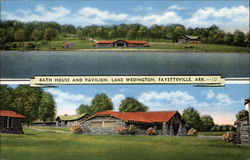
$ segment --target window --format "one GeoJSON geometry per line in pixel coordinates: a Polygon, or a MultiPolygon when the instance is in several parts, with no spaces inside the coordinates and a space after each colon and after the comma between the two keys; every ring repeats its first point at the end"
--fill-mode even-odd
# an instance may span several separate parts
{"type": "Polygon", "coordinates": [[[102,127],[102,121],[93,121],[95,122],[91,122],[91,127],[94,128],[98,128],[102,127]]]}
{"type": "Polygon", "coordinates": [[[116,125],[116,121],[95,121],[91,122],[91,127],[94,128],[109,127],[115,127],[116,125]]]}
{"type": "Polygon", "coordinates": [[[11,117],[4,117],[4,127],[7,128],[12,128],[13,126],[13,118],[11,117]]]}
{"type": "Polygon", "coordinates": [[[104,127],[115,127],[116,126],[116,122],[114,121],[104,121],[104,127]]]}

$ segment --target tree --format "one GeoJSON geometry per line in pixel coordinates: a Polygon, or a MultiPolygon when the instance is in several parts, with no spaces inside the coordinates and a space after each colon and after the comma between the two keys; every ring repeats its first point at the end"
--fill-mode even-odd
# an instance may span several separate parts
{"type": "Polygon", "coordinates": [[[245,37],[244,33],[238,30],[237,29],[234,33],[234,39],[233,44],[237,46],[244,46],[245,44],[244,40],[245,41],[244,39],[245,37]]]}
{"type": "Polygon", "coordinates": [[[183,115],[182,115],[184,120],[185,120],[187,124],[190,128],[195,128],[193,129],[199,130],[202,122],[201,123],[200,115],[198,111],[191,107],[188,108],[183,111],[183,115]]]}
{"type": "Polygon", "coordinates": [[[113,104],[111,98],[109,98],[106,94],[102,93],[103,94],[99,94],[95,95],[95,96],[92,101],[91,106],[91,110],[93,114],[99,112],[107,110],[113,110],[113,104]]]}
{"type": "Polygon", "coordinates": [[[185,35],[185,28],[181,26],[177,26],[174,31],[173,35],[173,39],[176,43],[178,40],[178,39],[185,35]]]}
{"type": "Polygon", "coordinates": [[[15,33],[14,32],[14,37],[16,41],[19,41],[19,48],[21,45],[21,41],[24,41],[24,30],[22,29],[17,29],[15,33]]]}
{"type": "Polygon", "coordinates": [[[244,110],[239,111],[236,115],[236,119],[239,120],[247,120],[248,118],[248,111],[244,110]]]}
{"type": "Polygon", "coordinates": [[[32,88],[27,85],[19,85],[15,90],[15,99],[13,105],[13,109],[19,113],[20,113],[26,116],[27,118],[28,125],[33,121],[39,118],[38,114],[38,110],[40,105],[43,92],[44,91],[40,88],[32,88]]]}
{"type": "Polygon", "coordinates": [[[13,109],[11,107],[14,100],[14,92],[13,88],[9,87],[6,85],[0,85],[0,109],[3,110],[9,110],[13,109]]]}
{"type": "Polygon", "coordinates": [[[213,119],[210,115],[206,115],[201,117],[201,122],[202,124],[200,129],[203,131],[210,131],[214,125],[214,123],[213,119]]]}
{"type": "Polygon", "coordinates": [[[77,114],[81,114],[85,113],[89,115],[93,114],[92,113],[90,106],[82,104],[76,109],[77,114]]]}
{"type": "Polygon", "coordinates": [[[43,36],[43,32],[40,30],[33,30],[32,35],[31,33],[31,38],[33,41],[37,41],[42,40],[43,36]]]}
{"type": "Polygon", "coordinates": [[[56,106],[55,102],[52,95],[50,93],[46,93],[46,92],[42,94],[42,96],[41,103],[40,103],[38,111],[40,121],[41,120],[43,120],[43,122],[50,120],[51,121],[53,120],[55,116],[56,106]]]}
{"type": "Polygon", "coordinates": [[[51,28],[47,28],[44,33],[44,38],[45,40],[50,41],[50,49],[51,47],[51,40],[55,38],[56,34],[55,35],[55,30],[51,28]]]}
{"type": "Polygon", "coordinates": [[[225,34],[224,39],[224,43],[228,45],[232,45],[234,40],[234,35],[230,33],[226,33],[228,34],[225,34]]]}
{"type": "Polygon", "coordinates": [[[144,112],[148,110],[148,107],[141,103],[135,99],[130,97],[129,97],[125,98],[125,99],[121,101],[121,103],[119,107],[119,111],[122,112],[144,112]]]}

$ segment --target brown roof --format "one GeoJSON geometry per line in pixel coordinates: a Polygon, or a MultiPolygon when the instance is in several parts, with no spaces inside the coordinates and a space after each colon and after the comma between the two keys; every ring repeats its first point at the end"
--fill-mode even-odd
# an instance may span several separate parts
{"type": "Polygon", "coordinates": [[[6,110],[0,110],[0,116],[8,117],[23,118],[27,118],[25,116],[14,111],[6,110]]]}
{"type": "Polygon", "coordinates": [[[117,118],[121,119],[125,121],[131,121],[144,122],[148,123],[163,122],[167,122],[178,112],[176,111],[169,111],[151,112],[118,112],[107,110],[109,111],[105,111],[94,114],[96,115],[94,116],[99,115],[111,115],[117,118]]]}

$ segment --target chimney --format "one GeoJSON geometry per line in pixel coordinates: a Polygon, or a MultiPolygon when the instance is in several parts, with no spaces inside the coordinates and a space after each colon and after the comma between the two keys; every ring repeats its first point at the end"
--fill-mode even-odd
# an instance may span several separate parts
{"type": "Polygon", "coordinates": [[[247,110],[249,115],[248,116],[248,122],[250,125],[250,98],[246,99],[245,98],[244,106],[245,104],[245,110],[247,110]]]}

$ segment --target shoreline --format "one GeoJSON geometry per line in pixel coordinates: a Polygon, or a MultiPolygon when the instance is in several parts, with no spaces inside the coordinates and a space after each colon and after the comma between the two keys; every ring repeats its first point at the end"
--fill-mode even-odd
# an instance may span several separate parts
{"type": "Polygon", "coordinates": [[[241,51],[215,51],[197,50],[188,50],[182,49],[184,50],[167,49],[124,49],[118,48],[120,49],[114,48],[116,49],[71,49],[65,50],[67,49],[59,50],[0,50],[1,52],[4,51],[8,52],[13,51],[28,52],[32,51],[41,52],[45,51],[52,52],[71,52],[105,52],[183,52],[187,53],[185,52],[204,53],[236,53],[245,54],[249,52],[241,51]]]}

